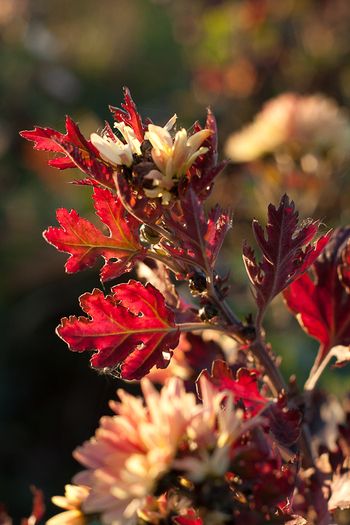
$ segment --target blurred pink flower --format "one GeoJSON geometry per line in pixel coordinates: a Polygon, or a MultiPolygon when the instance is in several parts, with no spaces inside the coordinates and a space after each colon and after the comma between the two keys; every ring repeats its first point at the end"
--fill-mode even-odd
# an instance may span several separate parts
{"type": "MultiPolygon", "coordinates": [[[[159,486],[159,482],[167,474],[178,478],[177,471],[192,483],[201,482],[207,477],[224,477],[230,464],[232,445],[253,427],[263,422],[259,415],[247,421],[243,421],[243,411],[235,408],[232,395],[228,390],[219,392],[203,374],[199,380],[202,402],[197,403],[195,394],[186,392],[183,381],[176,377],[170,378],[159,393],[148,378],[142,378],[141,383],[144,401],[118,389],[121,402],[110,401],[110,405],[117,415],[103,417],[94,437],[76,450],[73,455],[87,469],[76,475],[73,480],[75,484],[90,487],[91,491],[79,504],[71,503],[72,497],[56,499],[55,503],[63,503],[72,514],[66,517],[73,519],[73,525],[81,525],[80,520],[95,514],[104,524],[123,525],[134,523],[138,516],[157,521],[167,510],[167,505],[155,500],[154,493],[159,486]]],[[[170,506],[179,505],[179,501],[175,496],[168,501],[170,506]]],[[[190,502],[186,500],[185,508],[189,509],[190,502]]],[[[57,516],[58,522],[53,525],[63,525],[57,516]]],[[[173,485],[170,481],[168,489],[173,485]]]]}
{"type": "Polygon", "coordinates": [[[103,523],[124,524],[134,520],[137,511],[142,505],[144,497],[152,493],[156,487],[157,481],[170,469],[180,443],[191,420],[201,407],[196,404],[195,394],[186,393],[182,380],[172,377],[159,393],[147,378],[143,378],[141,384],[145,400],[145,407],[142,400],[131,395],[122,390],[117,390],[122,403],[112,401],[110,405],[117,415],[113,417],[107,416],[101,419],[100,427],[96,432],[95,437],[74,452],[74,457],[88,469],[75,476],[74,483],[91,486],[91,493],[81,507],[86,514],[101,513],[103,523]]]}
{"type": "Polygon", "coordinates": [[[317,163],[318,157],[326,154],[337,157],[349,154],[349,140],[350,126],[349,119],[343,108],[339,107],[335,101],[318,94],[310,96],[302,96],[295,93],[285,93],[268,101],[256,116],[253,122],[238,132],[231,135],[226,142],[226,153],[235,162],[249,162],[257,159],[268,153],[274,153],[283,147],[285,155],[298,156],[302,161],[304,171],[310,171],[317,163]]]}

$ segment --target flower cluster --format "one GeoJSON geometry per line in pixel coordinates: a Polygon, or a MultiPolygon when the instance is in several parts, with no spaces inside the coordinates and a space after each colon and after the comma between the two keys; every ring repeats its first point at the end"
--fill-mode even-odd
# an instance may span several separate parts
{"type": "Polygon", "coordinates": [[[186,392],[183,381],[173,376],[159,393],[147,378],[140,381],[145,402],[121,390],[117,391],[122,402],[111,401],[110,405],[117,415],[113,417],[107,416],[103,418],[94,438],[74,451],[74,457],[87,469],[76,475],[73,480],[76,486],[66,486],[66,497],[53,497],[53,503],[69,510],[48,521],[50,525],[62,525],[67,522],[76,525],[98,518],[103,523],[115,525],[133,523],[138,517],[155,524],[159,523],[157,494],[161,494],[167,509],[177,501],[182,501],[181,512],[192,512],[210,522],[216,514],[216,522],[220,524],[231,517],[223,513],[219,513],[214,500],[216,493],[207,493],[207,509],[203,510],[203,499],[210,483],[222,488],[234,508],[234,482],[228,479],[229,473],[243,447],[242,436],[248,436],[251,430],[257,430],[266,420],[258,415],[244,421],[242,409],[235,408],[232,393],[228,390],[220,391],[213,386],[206,376],[202,375],[199,381],[202,402],[197,403],[195,394],[186,392]],[[177,488],[169,492],[169,485],[177,488]]]}
{"type": "MultiPolygon", "coordinates": [[[[131,169],[134,162],[134,155],[139,157],[143,155],[143,149],[147,149],[145,141],[151,145],[151,156],[154,163],[154,168],[149,163],[149,171],[144,174],[144,180],[152,182],[150,189],[144,186],[145,195],[152,199],[161,198],[163,205],[169,205],[172,195],[171,191],[183,175],[187,173],[197,157],[206,153],[209,149],[200,145],[209,137],[211,131],[207,129],[199,131],[188,138],[186,130],[182,128],[173,137],[170,132],[176,121],[177,117],[175,114],[164,127],[149,124],[148,129],[145,133],[143,143],[137,138],[133,129],[123,122],[115,123],[115,127],[123,137],[123,141],[119,139],[110,131],[103,136],[99,136],[95,133],[91,134],[90,139],[92,143],[99,151],[102,158],[107,162],[115,166],[125,166],[131,169]]],[[[140,157],[137,162],[140,163],[140,157]]]]}

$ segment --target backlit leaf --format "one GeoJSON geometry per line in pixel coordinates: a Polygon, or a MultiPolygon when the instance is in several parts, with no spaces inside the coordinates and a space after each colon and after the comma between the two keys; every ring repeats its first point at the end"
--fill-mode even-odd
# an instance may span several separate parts
{"type": "MultiPolygon", "coordinates": [[[[207,139],[200,146],[208,148],[208,152],[198,157],[190,169],[191,176],[190,181],[190,186],[202,201],[208,198],[212,191],[214,178],[225,168],[229,161],[224,161],[217,165],[217,128],[215,118],[209,107],[208,109],[205,129],[210,129],[211,133],[207,139]]],[[[196,133],[202,129],[200,125],[197,122],[192,130],[196,133]]]]}
{"type": "Polygon", "coordinates": [[[181,248],[171,246],[165,241],[163,244],[165,250],[178,259],[201,269],[207,274],[211,272],[214,266],[217,255],[220,249],[226,233],[230,225],[228,211],[223,211],[218,205],[212,209],[207,220],[204,213],[203,205],[198,199],[198,197],[191,188],[187,193],[186,198],[181,202],[182,210],[182,214],[180,217],[171,212],[165,219],[165,224],[175,235],[177,241],[181,248]]]}
{"type": "Polygon", "coordinates": [[[93,196],[97,214],[101,220],[109,228],[109,236],[105,236],[100,230],[87,220],[80,217],[74,209],[70,213],[65,209],[57,210],[57,219],[62,227],[58,228],[50,227],[44,234],[45,239],[59,250],[72,254],[65,265],[67,273],[73,273],[83,270],[88,266],[93,266],[99,256],[104,256],[105,264],[101,272],[101,281],[107,281],[113,279],[126,272],[131,271],[136,260],[142,260],[146,255],[147,250],[139,244],[138,230],[140,223],[132,216],[126,212],[118,197],[114,196],[109,190],[95,187],[93,196]]]}
{"type": "Polygon", "coordinates": [[[350,296],[348,292],[348,278],[347,261],[349,257],[349,249],[350,227],[338,228],[324,251],[312,266],[313,280],[309,274],[304,274],[301,278],[293,283],[284,291],[283,296],[286,305],[296,316],[303,329],[312,337],[318,340],[321,344],[315,365],[320,364],[333,346],[339,345],[350,346],[350,296]]]}
{"type": "Polygon", "coordinates": [[[35,127],[33,131],[26,131],[20,132],[21,136],[36,143],[33,149],[56,152],[64,154],[64,156],[53,158],[47,161],[49,165],[60,169],[77,167],[94,179],[99,183],[112,189],[115,188],[112,176],[113,172],[113,168],[100,157],[99,151],[95,148],[91,142],[86,140],[81,133],[77,124],[68,116],[66,118],[66,133],[65,135],[50,128],[35,127]]]}
{"type": "MultiPolygon", "coordinates": [[[[123,122],[134,130],[136,136],[141,143],[144,139],[144,135],[148,128],[147,125],[142,124],[142,120],[140,115],[137,110],[136,106],[131,97],[130,90],[126,87],[124,87],[124,96],[125,102],[122,106],[124,110],[110,106],[109,107],[114,116],[114,119],[118,122],[123,122]]],[[[147,118],[147,124],[152,122],[147,118]]]]}
{"type": "Polygon", "coordinates": [[[179,331],[174,322],[174,315],[171,309],[166,306],[162,294],[150,284],[144,286],[139,282],[131,280],[126,284],[115,285],[112,289],[112,295],[105,296],[101,291],[96,289],[91,293],[84,294],[80,299],[80,304],[83,310],[89,317],[72,317],[62,319],[61,324],[57,329],[57,333],[69,346],[70,350],[79,352],[96,350],[91,360],[92,366],[100,369],[120,366],[123,379],[141,379],[155,365],[159,368],[166,368],[170,361],[172,350],[177,346],[179,339],[179,331]]]}
{"type": "Polygon", "coordinates": [[[242,402],[246,411],[246,416],[253,417],[259,413],[266,418],[266,422],[279,442],[286,446],[292,445],[298,438],[300,433],[299,426],[301,419],[301,414],[298,408],[286,409],[287,401],[286,396],[281,396],[276,400],[268,399],[260,394],[258,386],[258,374],[256,370],[252,370],[245,368],[240,368],[237,372],[235,380],[233,374],[227,363],[221,360],[213,361],[211,377],[206,369],[202,372],[220,391],[224,390],[228,390],[234,395],[234,401],[240,405],[242,402]]]}
{"type": "Polygon", "coordinates": [[[289,202],[288,196],[284,194],[277,209],[270,203],[268,210],[268,223],[266,229],[267,237],[265,237],[264,232],[257,220],[253,220],[253,231],[257,242],[263,256],[261,264],[256,262],[254,251],[244,241],[243,250],[243,257],[247,272],[254,287],[256,302],[261,312],[265,311],[268,305],[273,299],[277,295],[306,271],[321,253],[328,242],[330,237],[330,232],[312,245],[310,242],[318,231],[319,221],[312,222],[298,230],[298,213],[295,209],[294,202],[289,202]]]}

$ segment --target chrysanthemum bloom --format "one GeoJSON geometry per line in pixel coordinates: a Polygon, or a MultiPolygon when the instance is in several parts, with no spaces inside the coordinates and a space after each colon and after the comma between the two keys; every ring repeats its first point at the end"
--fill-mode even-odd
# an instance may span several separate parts
{"type": "Polygon", "coordinates": [[[194,417],[187,429],[187,433],[192,442],[193,449],[197,451],[194,457],[190,455],[181,459],[174,459],[173,467],[182,471],[186,471],[186,478],[195,483],[203,481],[206,477],[215,477],[222,478],[228,470],[231,457],[231,445],[251,429],[262,423],[264,419],[258,415],[248,421],[243,421],[244,411],[235,408],[232,393],[226,390],[218,392],[203,374],[199,381],[202,398],[202,411],[194,417]]]}
{"type": "MultiPolygon", "coordinates": [[[[177,132],[174,138],[170,132],[178,117],[174,115],[163,128],[150,123],[143,139],[152,145],[151,155],[156,168],[150,170],[144,175],[144,179],[152,182],[153,188],[144,188],[145,195],[150,198],[161,198],[164,205],[169,204],[172,195],[170,191],[178,180],[188,171],[198,156],[206,153],[209,149],[201,146],[205,139],[210,135],[211,131],[207,129],[201,130],[188,138],[187,133],[184,128],[177,132]]],[[[122,122],[114,124],[123,137],[124,142],[114,135],[110,130],[103,136],[93,133],[90,137],[91,142],[98,150],[103,160],[115,166],[123,166],[132,167],[134,160],[133,154],[143,156],[140,142],[132,128],[122,122]]]]}
{"type": "MultiPolygon", "coordinates": [[[[292,156],[296,154],[301,158],[307,154],[316,156],[323,155],[328,152],[334,156],[342,156],[350,151],[348,146],[350,127],[348,118],[341,108],[332,100],[319,95],[303,96],[292,93],[286,93],[267,102],[260,113],[258,113],[253,122],[241,131],[230,136],[226,144],[226,153],[234,162],[249,162],[257,159],[268,153],[274,153],[282,147],[286,148],[292,156]]],[[[312,165],[317,165],[308,157],[303,160],[305,171],[311,170],[312,165]]]]}
{"type": "Polygon", "coordinates": [[[141,154],[140,143],[131,127],[127,126],[124,122],[120,123],[116,123],[115,126],[125,139],[125,144],[111,132],[102,136],[95,133],[91,134],[90,139],[92,143],[98,150],[103,160],[104,160],[115,166],[120,165],[125,165],[129,167],[133,164],[133,154],[141,154]]]}
{"type": "Polygon", "coordinates": [[[65,485],[65,496],[56,496],[52,498],[52,502],[56,505],[67,510],[64,512],[60,513],[47,521],[47,525],[85,525],[89,519],[81,512],[81,505],[86,499],[89,494],[90,490],[87,486],[81,486],[65,485]]]}
{"type": "Polygon", "coordinates": [[[201,130],[188,138],[187,131],[183,128],[176,133],[175,138],[173,138],[168,129],[150,124],[148,130],[145,134],[145,139],[149,141],[152,145],[152,158],[158,169],[150,171],[145,178],[153,181],[154,189],[145,189],[146,195],[151,198],[162,197],[162,204],[168,204],[172,195],[169,190],[173,188],[175,181],[179,180],[190,168],[198,156],[206,153],[209,149],[201,146],[205,139],[209,137],[211,131],[207,129],[201,130]]]}
{"type": "Polygon", "coordinates": [[[111,408],[119,415],[102,418],[100,427],[93,438],[75,451],[74,455],[76,459],[89,469],[80,473],[75,478],[73,482],[91,487],[90,495],[82,505],[83,512],[90,514],[95,512],[101,514],[102,523],[125,524],[129,520],[134,521],[137,510],[141,507],[143,498],[154,491],[158,481],[170,468],[180,442],[190,421],[199,410],[194,394],[185,392],[183,383],[180,379],[172,378],[159,394],[148,379],[144,378],[141,382],[145,403],[121,390],[117,391],[122,403],[111,402],[111,408]]]}

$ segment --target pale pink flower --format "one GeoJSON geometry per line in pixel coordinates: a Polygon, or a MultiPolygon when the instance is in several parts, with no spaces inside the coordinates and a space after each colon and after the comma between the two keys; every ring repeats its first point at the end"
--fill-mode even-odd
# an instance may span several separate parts
{"type": "Polygon", "coordinates": [[[349,154],[349,119],[344,110],[337,105],[335,101],[321,95],[303,96],[293,93],[285,93],[266,103],[261,111],[256,116],[253,122],[237,133],[232,134],[228,139],[226,145],[226,153],[235,162],[249,162],[257,159],[268,153],[282,154],[281,148],[285,148],[283,161],[286,162],[286,156],[298,155],[302,162],[304,171],[310,171],[317,167],[318,157],[326,153],[333,157],[341,157],[349,154]]]}
{"type": "Polygon", "coordinates": [[[56,496],[52,498],[52,502],[56,505],[67,510],[64,512],[60,513],[47,521],[47,525],[85,525],[88,521],[86,516],[81,512],[81,504],[85,501],[89,494],[90,490],[87,486],[81,486],[65,485],[65,496],[56,496]]]}
{"type": "Polygon", "coordinates": [[[95,513],[101,514],[102,523],[125,524],[134,521],[137,511],[142,505],[144,497],[153,492],[159,479],[170,469],[179,444],[184,437],[187,426],[198,411],[194,394],[185,392],[183,381],[173,377],[159,393],[147,378],[142,378],[141,385],[145,400],[145,407],[142,400],[134,397],[122,390],[117,391],[122,402],[111,402],[111,408],[118,414],[113,417],[103,417],[94,438],[75,451],[74,457],[90,470],[83,471],[74,478],[74,482],[91,487],[90,495],[82,505],[82,509],[86,514],[95,513]]]}
{"type": "Polygon", "coordinates": [[[244,411],[235,407],[232,394],[228,389],[218,392],[210,381],[203,374],[199,381],[202,398],[202,410],[191,421],[187,429],[187,434],[192,441],[192,445],[197,454],[174,460],[173,467],[185,472],[185,478],[193,482],[200,482],[209,477],[223,477],[229,468],[231,445],[251,429],[262,423],[264,419],[258,415],[251,419],[243,421],[244,411]]]}

